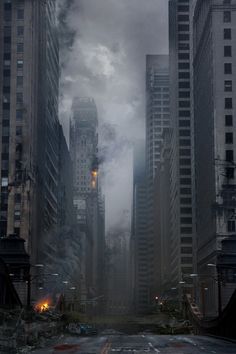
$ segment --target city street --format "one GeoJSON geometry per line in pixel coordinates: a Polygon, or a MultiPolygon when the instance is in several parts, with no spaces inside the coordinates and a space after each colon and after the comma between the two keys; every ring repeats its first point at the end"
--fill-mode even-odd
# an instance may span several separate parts
{"type": "Polygon", "coordinates": [[[181,354],[236,354],[236,344],[221,340],[209,337],[197,336],[191,336],[181,335],[171,336],[149,335],[141,334],[132,336],[124,335],[101,336],[95,337],[65,337],[49,348],[33,351],[34,354],[59,353],[68,353],[93,354],[98,353],[103,354],[116,353],[140,353],[181,354]]]}

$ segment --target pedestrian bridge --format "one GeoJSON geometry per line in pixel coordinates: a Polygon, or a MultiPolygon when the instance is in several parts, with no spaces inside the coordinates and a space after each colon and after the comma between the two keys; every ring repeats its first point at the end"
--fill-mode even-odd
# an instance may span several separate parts
{"type": "Polygon", "coordinates": [[[200,313],[194,309],[191,305],[192,300],[190,295],[185,295],[185,314],[187,318],[191,321],[196,330],[197,334],[203,334],[212,335],[234,339],[236,339],[236,289],[226,307],[225,307],[220,316],[210,320],[208,319],[204,319],[200,313]]]}

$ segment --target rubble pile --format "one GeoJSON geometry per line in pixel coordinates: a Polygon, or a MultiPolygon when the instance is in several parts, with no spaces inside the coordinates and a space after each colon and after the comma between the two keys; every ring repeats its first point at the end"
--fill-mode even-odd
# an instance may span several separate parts
{"type": "Polygon", "coordinates": [[[62,315],[53,311],[45,311],[41,313],[38,313],[33,310],[28,311],[24,310],[4,310],[0,309],[0,353],[23,353],[27,349],[29,353],[29,348],[33,349],[35,347],[43,346],[45,340],[54,336],[63,331],[63,326],[62,315]]]}

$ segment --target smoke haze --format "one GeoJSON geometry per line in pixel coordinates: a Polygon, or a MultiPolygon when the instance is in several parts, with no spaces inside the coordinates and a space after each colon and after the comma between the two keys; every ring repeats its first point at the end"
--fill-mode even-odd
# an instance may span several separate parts
{"type": "Polygon", "coordinates": [[[71,103],[74,96],[90,96],[95,99],[99,113],[100,154],[99,158],[102,163],[103,189],[106,197],[106,223],[107,229],[114,227],[118,223],[127,226],[130,218],[126,210],[130,210],[132,185],[132,145],[135,140],[145,136],[145,54],[164,54],[168,52],[167,14],[168,0],[58,0],[61,43],[61,90],[60,117],[67,139],[69,134],[69,122],[71,103]]]}

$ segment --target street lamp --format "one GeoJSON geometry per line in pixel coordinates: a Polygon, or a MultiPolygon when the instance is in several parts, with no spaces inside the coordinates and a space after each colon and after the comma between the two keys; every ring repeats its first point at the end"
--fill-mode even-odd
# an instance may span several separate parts
{"type": "Polygon", "coordinates": [[[215,265],[217,264],[212,263],[208,263],[207,266],[210,267],[216,268],[217,276],[217,278],[215,280],[217,281],[218,289],[218,315],[220,316],[222,313],[222,304],[221,287],[221,281],[222,281],[219,270],[219,266],[215,265]]]}

